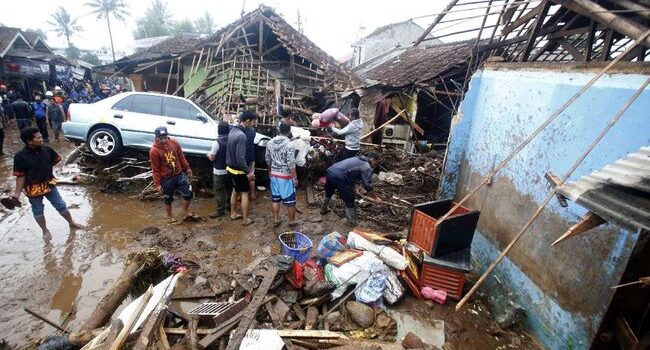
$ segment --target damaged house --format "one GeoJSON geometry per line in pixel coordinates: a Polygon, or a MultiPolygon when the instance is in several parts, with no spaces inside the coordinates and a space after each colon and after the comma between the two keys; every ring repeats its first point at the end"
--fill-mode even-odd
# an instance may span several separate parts
{"type": "Polygon", "coordinates": [[[258,125],[263,129],[272,126],[279,111],[291,111],[298,117],[299,125],[309,126],[311,114],[324,109],[337,102],[342,92],[359,81],[335,60],[289,24],[272,9],[262,5],[258,9],[246,14],[236,21],[222,28],[212,35],[204,38],[173,37],[115,63],[101,68],[107,74],[141,75],[143,83],[137,84],[138,76],[133,76],[137,90],[158,91],[190,98],[200,104],[215,116],[236,115],[246,108],[254,108],[259,116],[258,125]]]}
{"type": "MultiPolygon", "coordinates": [[[[435,64],[424,58],[410,67],[411,56],[445,50],[446,44],[424,48],[415,47],[392,53],[396,57],[377,65],[385,69],[360,72],[367,82],[373,78],[381,89],[369,106],[385,97],[386,85],[413,86],[419,93],[415,120],[423,127],[420,97],[433,93],[437,100],[451,92],[459,96],[449,120],[449,140],[438,198],[451,198],[460,205],[481,211],[472,245],[472,270],[481,276],[457,306],[461,308],[478,291],[489,299],[494,317],[509,321],[518,320],[548,349],[580,349],[609,347],[626,349],[647,347],[650,340],[648,313],[649,294],[638,283],[622,288],[611,287],[648,276],[648,236],[650,209],[648,182],[650,178],[648,115],[650,108],[650,67],[648,56],[650,25],[647,15],[650,11],[647,2],[574,0],[540,1],[491,1],[452,1],[427,30],[440,39],[437,29],[476,15],[478,31],[466,50],[471,53],[465,80],[450,79],[461,89],[451,90],[434,77],[426,88],[408,80],[424,75],[410,72],[435,64]],[[386,79],[385,73],[391,64],[405,68],[386,79]]],[[[436,61],[453,64],[458,47],[436,61]]]]}

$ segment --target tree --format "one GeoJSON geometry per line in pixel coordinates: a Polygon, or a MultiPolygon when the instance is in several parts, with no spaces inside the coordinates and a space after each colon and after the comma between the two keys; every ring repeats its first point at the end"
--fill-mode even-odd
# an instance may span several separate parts
{"type": "Polygon", "coordinates": [[[54,31],[57,35],[66,37],[67,42],[69,49],[72,45],[70,39],[75,34],[80,31],[82,31],[82,27],[77,24],[77,18],[73,18],[67,11],[64,7],[60,6],[55,12],[52,17],[47,23],[53,27],[52,31],[54,31]]]}
{"type": "Polygon", "coordinates": [[[301,14],[300,10],[297,10],[296,27],[296,28],[299,32],[304,34],[303,20],[301,14]]]}
{"type": "Polygon", "coordinates": [[[101,62],[96,54],[89,52],[87,52],[83,54],[80,59],[87,62],[93,64],[91,65],[97,66],[101,65],[101,62]]]}
{"type": "MultiPolygon", "coordinates": [[[[46,34],[43,30],[39,28],[40,29],[27,29],[26,32],[31,32],[36,34],[40,36],[41,38],[46,39],[47,39],[47,35],[46,34]]],[[[2,24],[0,24],[0,27],[2,27],[2,24]]]]}
{"type": "Polygon", "coordinates": [[[115,61],[115,54],[113,41],[110,20],[111,15],[122,22],[128,14],[126,10],[127,5],[124,2],[124,0],[90,0],[85,5],[91,8],[91,12],[97,16],[97,19],[105,18],[107,22],[111,46],[113,60],[115,61]]]}
{"type": "Polygon", "coordinates": [[[206,9],[204,15],[195,20],[194,26],[196,30],[199,34],[213,34],[216,26],[213,18],[206,9]]]}
{"type": "Polygon", "coordinates": [[[68,59],[75,60],[80,58],[81,54],[80,50],[75,46],[72,44],[66,48],[65,51],[65,55],[68,59]]]}
{"type": "Polygon", "coordinates": [[[135,39],[169,35],[171,34],[171,15],[167,7],[167,4],[161,0],[152,0],[151,7],[146,10],[143,16],[136,20],[136,29],[133,33],[135,39]]]}
{"type": "Polygon", "coordinates": [[[172,32],[175,34],[179,34],[196,33],[196,30],[191,20],[187,19],[183,19],[185,20],[178,21],[173,23],[173,25],[172,32]]]}

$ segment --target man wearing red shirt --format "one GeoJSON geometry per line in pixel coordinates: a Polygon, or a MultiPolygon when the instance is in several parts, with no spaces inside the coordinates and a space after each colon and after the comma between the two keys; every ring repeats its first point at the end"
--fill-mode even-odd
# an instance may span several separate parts
{"type": "Polygon", "coordinates": [[[191,186],[188,177],[192,177],[192,172],[180,146],[177,141],[169,137],[166,127],[159,127],[155,129],[155,139],[154,144],[149,153],[152,171],[154,185],[159,192],[163,194],[163,198],[166,208],[166,212],[170,222],[174,222],[171,205],[174,199],[174,193],[179,193],[184,200],[183,207],[183,211],[184,219],[190,216],[189,207],[193,194],[191,186]]]}

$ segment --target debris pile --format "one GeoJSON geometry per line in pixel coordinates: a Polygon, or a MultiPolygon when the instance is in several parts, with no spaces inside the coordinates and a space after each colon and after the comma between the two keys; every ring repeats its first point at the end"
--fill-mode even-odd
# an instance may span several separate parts
{"type": "MultiPolygon", "coordinates": [[[[431,201],[436,198],[436,193],[443,164],[444,151],[432,151],[421,154],[411,154],[399,149],[384,149],[382,153],[382,160],[379,169],[374,181],[374,190],[382,200],[382,203],[376,203],[360,194],[358,204],[359,215],[372,222],[380,229],[399,232],[409,225],[411,218],[411,210],[414,204],[431,201]]],[[[339,201],[332,201],[332,207],[339,216],[343,215],[344,205],[339,201]]],[[[324,178],[315,186],[323,190],[324,178]]]]}

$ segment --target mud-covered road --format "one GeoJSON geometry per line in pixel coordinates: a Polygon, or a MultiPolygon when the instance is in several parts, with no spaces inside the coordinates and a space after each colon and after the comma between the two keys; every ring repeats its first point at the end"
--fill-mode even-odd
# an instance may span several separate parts
{"type": "MultiPolygon", "coordinates": [[[[67,328],[74,330],[85,320],[122,270],[124,256],[130,251],[152,246],[200,263],[202,274],[215,285],[229,281],[228,277],[235,270],[241,271],[254,265],[279,250],[277,235],[289,229],[285,226],[273,228],[270,210],[270,193],[262,192],[252,207],[253,225],[245,228],[238,222],[208,220],[204,222],[171,225],[166,223],[163,205],[158,201],[143,202],[127,194],[105,194],[92,186],[60,185],[59,189],[70,208],[73,217],[85,226],[85,230],[70,231],[66,223],[47,202],[45,213],[53,238],[44,239],[31,214],[26,198],[22,197],[23,207],[12,211],[0,209],[0,272],[1,276],[0,303],[3,307],[0,316],[0,338],[12,345],[22,344],[32,339],[52,334],[54,329],[22,311],[26,307],[62,324],[68,317],[67,328]],[[156,226],[162,230],[155,235],[139,233],[146,226],[156,226]]],[[[434,320],[445,321],[446,349],[539,349],[535,341],[522,332],[501,332],[490,319],[486,307],[479,302],[470,303],[462,312],[453,312],[454,303],[431,306],[409,297],[394,310],[418,321],[418,327],[425,327],[434,320]]],[[[316,245],[324,234],[334,231],[345,233],[349,229],[337,214],[320,215],[315,207],[307,208],[304,192],[298,192],[299,207],[303,212],[298,230],[308,235],[316,245]]],[[[13,154],[23,147],[13,124],[6,127],[5,156],[0,159],[0,194],[4,196],[13,189],[14,179],[12,173],[13,154]]],[[[197,198],[192,205],[192,211],[206,218],[214,209],[213,198],[197,198]]],[[[63,142],[50,144],[64,158],[73,148],[73,144],[63,142]]],[[[411,321],[400,323],[401,332],[414,326],[411,321]]],[[[362,219],[361,224],[373,229],[374,223],[362,219]]]]}

